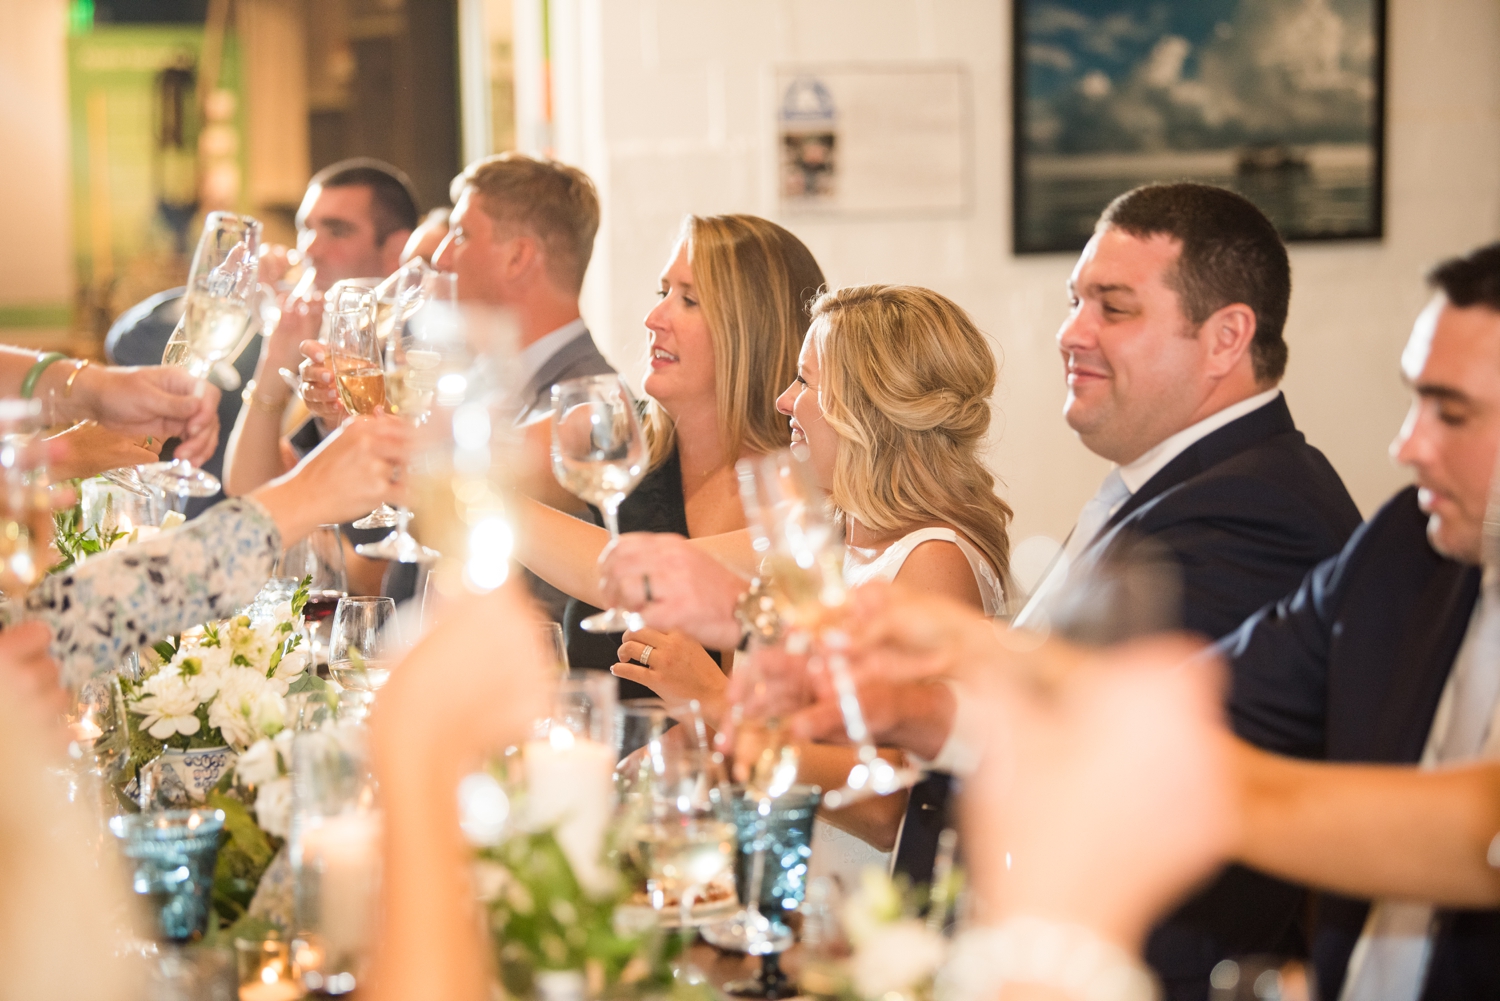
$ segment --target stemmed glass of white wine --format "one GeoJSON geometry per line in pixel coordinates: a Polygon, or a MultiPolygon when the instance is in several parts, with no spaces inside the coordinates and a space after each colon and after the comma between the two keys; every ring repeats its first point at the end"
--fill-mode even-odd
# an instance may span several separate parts
{"type": "MultiPolygon", "coordinates": [[[[392,303],[391,312],[380,320],[386,409],[415,427],[425,422],[432,411],[443,357],[409,319],[418,310],[431,303],[452,307],[456,301],[455,275],[431,271],[419,258],[402,267],[376,290],[382,304],[392,303]]],[[[404,562],[419,562],[435,558],[437,552],[423,546],[408,532],[413,513],[407,509],[384,505],[354,524],[356,528],[392,527],[396,530],[377,542],[358,545],[357,552],[362,556],[404,562]]]]}
{"type": "MultiPolygon", "coordinates": [[[[568,491],[601,509],[612,540],[619,538],[618,514],[620,505],[645,475],[646,451],[634,400],[624,382],[616,374],[567,380],[552,387],[553,422],[552,461],[555,476],[568,491]]],[[[580,627],[592,633],[613,633],[642,628],[643,621],[638,614],[614,608],[583,619],[580,627]]]]}
{"type": "Polygon", "coordinates": [[[848,592],[843,577],[844,539],[830,512],[827,494],[819,488],[810,466],[785,450],[755,459],[742,459],[737,464],[742,500],[756,551],[766,554],[763,561],[773,593],[790,625],[787,647],[811,647],[810,666],[826,670],[836,692],[848,737],[855,746],[858,758],[843,787],[825,793],[824,804],[831,809],[843,808],[868,797],[888,795],[921,780],[920,769],[896,766],[880,756],[869,731],[844,649],[845,639],[839,624],[848,592]]]}
{"type": "Polygon", "coordinates": [[[21,598],[43,577],[49,562],[47,552],[52,520],[45,445],[40,436],[41,400],[0,399],[0,591],[9,602],[10,621],[18,621],[22,616],[21,598]]]}
{"type": "MultiPolygon", "coordinates": [[[[191,264],[182,318],[165,348],[161,363],[187,368],[195,377],[204,378],[220,363],[238,355],[253,334],[252,319],[256,311],[262,226],[256,219],[227,212],[209,213],[191,264]]],[[[139,466],[141,481],[162,492],[180,513],[190,497],[212,496],[222,489],[218,479],[181,459],[139,466]]]]}
{"type": "Polygon", "coordinates": [[[381,411],[385,403],[385,383],[377,327],[377,298],[374,290],[359,285],[338,283],[329,291],[327,299],[328,345],[340,400],[351,414],[367,415],[381,411]]]}

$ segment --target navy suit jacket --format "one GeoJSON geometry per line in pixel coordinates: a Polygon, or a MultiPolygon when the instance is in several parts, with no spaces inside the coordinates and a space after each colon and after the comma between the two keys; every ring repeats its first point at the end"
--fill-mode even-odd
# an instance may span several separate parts
{"type": "MultiPolygon", "coordinates": [[[[1125,501],[1084,554],[1084,558],[1104,558],[1144,538],[1176,565],[1181,585],[1180,626],[1214,639],[1227,634],[1259,609],[1292,591],[1313,566],[1339,552],[1361,522],[1359,512],[1330,463],[1295,427],[1284,397],[1280,397],[1206,436],[1182,452],[1125,501]]],[[[1236,955],[1300,950],[1299,920],[1305,893],[1300,889],[1239,866],[1230,866],[1214,882],[1153,930],[1145,952],[1170,998],[1203,999],[1209,995],[1208,975],[1217,961],[1236,955]]]]}
{"type": "MultiPolygon", "coordinates": [[[[1282,396],[1198,440],[1173,459],[1123,504],[1082,555],[1083,561],[1106,558],[1146,538],[1159,559],[1164,556],[1179,570],[1181,585],[1180,625],[1214,639],[1225,635],[1259,609],[1292,591],[1312,567],[1340,550],[1361,521],[1357,508],[1328,460],[1298,432],[1282,396]]],[[[1227,956],[1283,950],[1295,928],[1303,897],[1301,890],[1238,867],[1230,867],[1217,883],[1156,930],[1146,952],[1171,997],[1206,999],[1212,965],[1227,956]]],[[[945,813],[921,787],[913,793],[897,853],[896,869],[921,882],[930,877],[932,854],[945,813]]]]}
{"type": "MultiPolygon", "coordinates": [[[[1417,507],[1415,488],[1407,488],[1389,501],[1338,555],[1315,568],[1294,593],[1256,615],[1220,644],[1233,668],[1230,714],[1232,726],[1241,737],[1268,750],[1297,757],[1347,762],[1416,763],[1422,755],[1441,693],[1468,626],[1480,590],[1480,570],[1442,557],[1427,543],[1425,517],[1417,507]]],[[[1437,937],[1424,998],[1500,998],[1500,911],[1439,911],[1437,937]]],[[[1369,903],[1328,894],[1320,896],[1311,948],[1322,998],[1338,998],[1350,954],[1365,921],[1369,903]]]]}

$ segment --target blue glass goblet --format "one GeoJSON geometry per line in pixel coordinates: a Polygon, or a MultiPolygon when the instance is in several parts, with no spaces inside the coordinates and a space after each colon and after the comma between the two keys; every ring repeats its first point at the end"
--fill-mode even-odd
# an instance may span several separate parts
{"type": "Polygon", "coordinates": [[[797,785],[769,802],[769,810],[762,810],[762,800],[737,786],[733,800],[739,850],[736,866],[736,887],[746,910],[723,924],[706,927],[702,934],[713,945],[761,956],[762,968],[754,977],[724,985],[728,994],[771,999],[794,997],[796,990],[779,967],[779,953],[789,948],[794,936],[781,917],[799,906],[805,894],[814,820],[821,793],[816,786],[797,785]]]}
{"type": "Polygon", "coordinates": [[[168,943],[185,943],[200,940],[207,930],[216,860],[225,814],[220,810],[191,809],[116,816],[110,820],[111,831],[121,841],[124,854],[133,864],[132,889],[149,901],[156,921],[158,939],[168,943]]]}

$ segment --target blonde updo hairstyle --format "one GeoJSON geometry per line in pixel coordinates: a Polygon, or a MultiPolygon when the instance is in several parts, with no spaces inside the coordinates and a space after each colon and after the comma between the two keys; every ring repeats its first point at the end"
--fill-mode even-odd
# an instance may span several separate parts
{"type": "Polygon", "coordinates": [[[872,530],[893,532],[914,524],[935,521],[953,525],[978,548],[1009,592],[1009,506],[995,494],[995,480],[978,454],[989,428],[998,366],[989,343],[961,308],[941,294],[914,286],[864,285],[824,293],[811,305],[812,331],[819,359],[819,397],[824,417],[840,438],[830,493],[840,515],[852,515],[872,530]]]}
{"type": "MultiPolygon", "coordinates": [[[[766,454],[788,446],[790,432],[787,420],[776,411],[776,397],[795,377],[799,350],[810,321],[807,304],[824,286],[824,276],[809,249],[794,235],[777,224],[753,215],[692,216],[685,218],[677,244],[686,247],[695,292],[706,320],[714,353],[717,420],[725,450],[725,463],[733,463],[743,454],[766,454]]],[[[648,401],[645,428],[653,468],[668,457],[675,446],[676,428],[670,416],[654,401],[648,401]]]]}

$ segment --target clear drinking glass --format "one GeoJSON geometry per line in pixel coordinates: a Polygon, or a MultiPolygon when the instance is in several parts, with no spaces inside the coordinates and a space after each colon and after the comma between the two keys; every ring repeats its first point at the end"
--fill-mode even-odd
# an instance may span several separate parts
{"type": "Polygon", "coordinates": [[[387,682],[399,645],[394,600],[388,597],[366,596],[353,596],[340,599],[334,614],[329,643],[329,673],[344,689],[374,693],[387,682]]]}
{"type": "MultiPolygon", "coordinates": [[[[408,324],[413,315],[430,303],[439,311],[453,308],[456,303],[456,275],[434,272],[418,259],[401,268],[380,288],[390,287],[387,296],[395,305],[382,343],[388,410],[417,427],[426,422],[432,411],[443,364],[443,353],[428,341],[428,330],[419,324],[408,324]]],[[[383,505],[355,525],[361,528],[393,526],[397,530],[377,542],[361,544],[356,550],[361,556],[404,562],[424,562],[437,558],[437,551],[423,546],[410,534],[411,510],[383,505]]]]}
{"type": "Polygon", "coordinates": [[[310,578],[308,598],[303,613],[309,634],[310,655],[314,664],[326,663],[328,624],[339,602],[348,592],[348,580],[342,536],[338,525],[321,525],[306,537],[285,550],[273,569],[273,575],[297,579],[310,578]]]}
{"type": "MultiPolygon", "coordinates": [[[[257,308],[259,254],[262,226],[255,218],[214,211],[208,215],[190,268],[183,315],[164,352],[162,364],[185,367],[197,378],[206,378],[219,363],[239,355],[254,332],[252,320],[257,308]]],[[[214,496],[222,487],[217,478],[181,460],[139,467],[142,481],[161,492],[174,503],[175,510],[183,511],[188,497],[214,496]]]]}
{"type": "Polygon", "coordinates": [[[251,321],[258,291],[258,272],[261,225],[255,218],[214,211],[208,215],[190,269],[183,317],[167,349],[162,364],[179,364],[199,378],[206,377],[218,361],[236,356],[251,335],[251,321]]]}
{"type": "MultiPolygon", "coordinates": [[[[552,387],[553,416],[552,461],[555,476],[571,493],[601,508],[612,540],[619,538],[618,507],[646,474],[646,451],[635,402],[625,384],[617,375],[607,375],[568,380],[552,387]]],[[[614,633],[641,628],[643,621],[639,615],[618,609],[610,609],[583,620],[580,627],[592,633],[614,633]]]]}
{"type": "Polygon", "coordinates": [[[920,769],[895,766],[879,755],[866,724],[853,678],[841,646],[844,638],[837,625],[847,593],[843,577],[843,538],[831,515],[827,496],[817,485],[810,466],[785,450],[737,463],[742,500],[756,550],[764,554],[763,565],[768,571],[772,589],[792,628],[786,641],[789,651],[801,647],[810,651],[809,668],[827,670],[836,691],[847,734],[856,747],[858,758],[843,787],[827,793],[824,804],[834,810],[872,796],[889,794],[921,780],[920,769]]]}
{"type": "Polygon", "coordinates": [[[678,726],[653,732],[638,757],[642,764],[632,791],[634,802],[625,846],[631,861],[643,878],[646,901],[656,913],[658,924],[688,927],[719,919],[735,909],[734,864],[737,834],[728,788],[707,745],[698,739],[693,726],[678,726]]]}
{"type": "Polygon", "coordinates": [[[329,291],[326,308],[328,345],[340,400],[351,414],[366,415],[381,411],[385,404],[385,384],[377,326],[377,299],[374,291],[358,285],[340,282],[329,291]]]}

